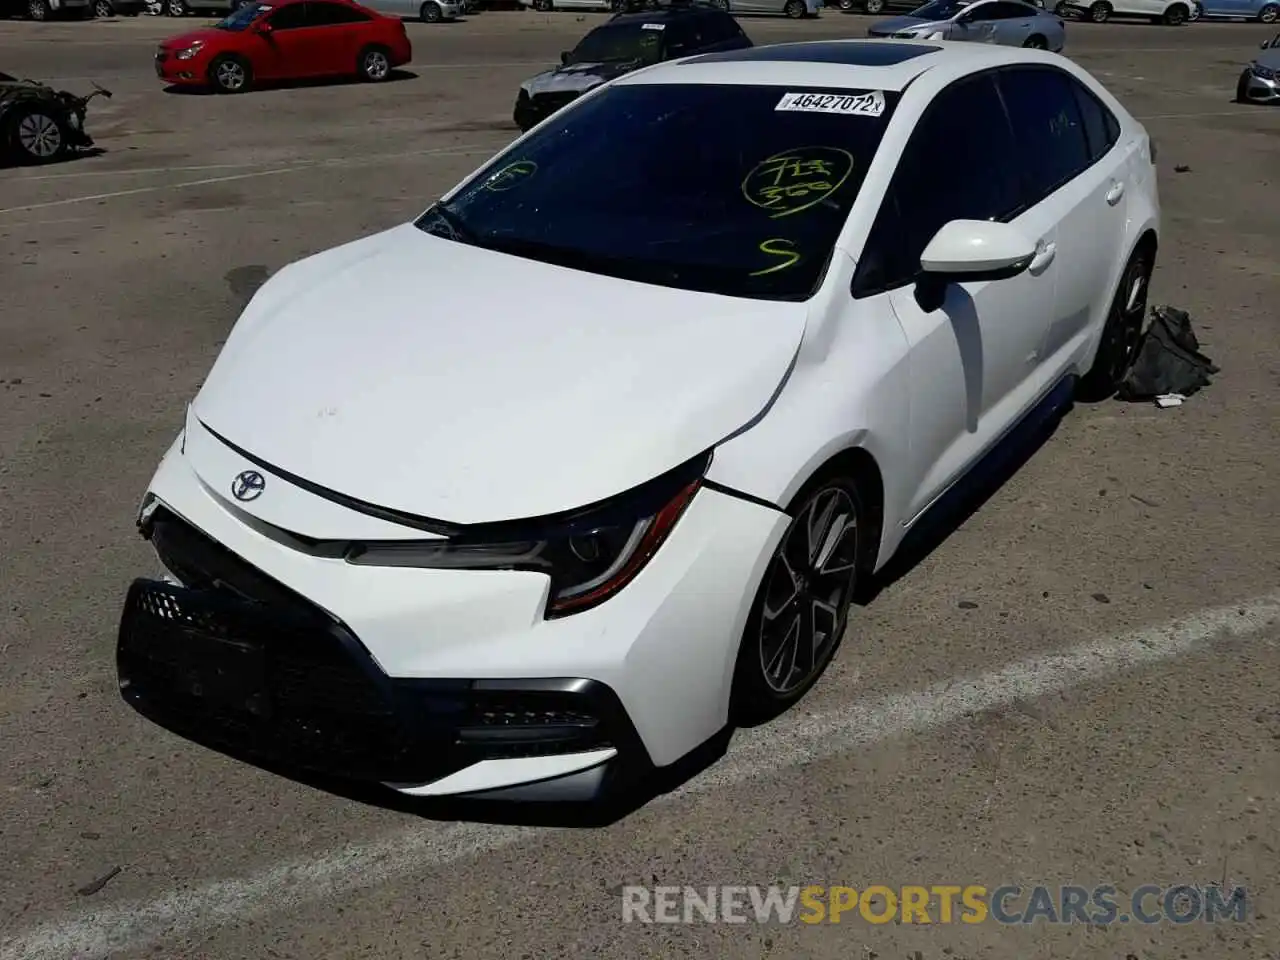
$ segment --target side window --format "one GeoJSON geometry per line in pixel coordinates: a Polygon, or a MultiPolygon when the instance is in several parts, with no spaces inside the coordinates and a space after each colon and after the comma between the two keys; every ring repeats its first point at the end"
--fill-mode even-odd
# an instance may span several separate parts
{"type": "Polygon", "coordinates": [[[1028,191],[1027,206],[1035,205],[1089,167],[1092,163],[1078,103],[1072,85],[1074,80],[1065,73],[1052,67],[1019,67],[1000,71],[998,81],[1012,127],[1016,134],[1017,150],[1011,157],[1024,174],[1028,191]]]}
{"type": "Polygon", "coordinates": [[[1096,162],[1112,148],[1118,140],[1120,132],[1119,123],[1109,109],[1099,101],[1097,97],[1074,78],[1071,82],[1081,113],[1091,161],[1096,162]]]}
{"type": "Polygon", "coordinates": [[[998,2],[992,5],[996,8],[996,19],[1025,19],[1036,15],[1036,11],[1030,7],[1017,3],[998,2]]]}
{"type": "Polygon", "coordinates": [[[1015,168],[1008,162],[1014,151],[1013,138],[992,76],[988,74],[963,79],[942,92],[928,108],[907,143],[859,261],[853,287],[854,296],[865,296],[911,282],[918,273],[921,253],[939,230],[953,219],[1008,220],[1020,213],[1021,187],[1015,168]]]}
{"type": "Polygon", "coordinates": [[[664,31],[665,59],[674,59],[694,53],[702,46],[698,21],[691,19],[683,19],[669,23],[664,31]]]}
{"type": "Polygon", "coordinates": [[[306,3],[293,3],[279,9],[271,15],[270,24],[274,30],[282,30],[295,29],[307,26],[306,3]]]}
{"type": "Polygon", "coordinates": [[[307,4],[308,10],[308,24],[312,26],[335,25],[362,22],[367,22],[370,18],[354,8],[342,4],[321,2],[311,2],[307,4]]]}
{"type": "Polygon", "coordinates": [[[996,13],[996,4],[992,3],[984,3],[972,7],[966,10],[963,15],[963,19],[965,23],[987,22],[997,18],[996,13]]]}

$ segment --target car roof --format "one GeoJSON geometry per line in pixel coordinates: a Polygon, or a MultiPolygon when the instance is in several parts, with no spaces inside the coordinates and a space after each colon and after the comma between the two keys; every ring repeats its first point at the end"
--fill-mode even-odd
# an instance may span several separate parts
{"type": "Polygon", "coordinates": [[[843,88],[900,91],[924,72],[945,65],[963,73],[1018,63],[1044,63],[1055,55],[1008,46],[952,41],[940,41],[856,39],[790,42],[694,56],[661,63],[618,79],[615,84],[726,83],[810,86],[837,86],[843,88]]]}

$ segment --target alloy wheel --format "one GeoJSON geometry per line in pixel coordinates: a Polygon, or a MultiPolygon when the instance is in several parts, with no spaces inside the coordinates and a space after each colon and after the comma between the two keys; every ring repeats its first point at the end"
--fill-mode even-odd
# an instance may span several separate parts
{"type": "Polygon", "coordinates": [[[233,60],[224,60],[218,64],[215,70],[215,77],[219,85],[224,89],[230,91],[235,91],[240,89],[244,86],[246,78],[245,71],[241,64],[233,60]]]}
{"type": "Polygon", "coordinates": [[[1149,282],[1148,271],[1145,261],[1137,257],[1126,272],[1116,306],[1116,312],[1105,327],[1100,352],[1107,359],[1106,375],[1108,384],[1117,386],[1135,359],[1146,316],[1148,286],[1149,282]]]}
{"type": "Polygon", "coordinates": [[[17,137],[22,150],[37,160],[47,160],[56,156],[61,150],[63,143],[63,137],[61,129],[54,119],[43,113],[35,112],[24,116],[20,121],[17,128],[17,137]]]}
{"type": "Polygon", "coordinates": [[[1280,19],[1280,8],[1272,5],[1268,5],[1260,12],[1259,17],[1260,22],[1269,24],[1276,22],[1277,19],[1280,19]]]}
{"type": "Polygon", "coordinates": [[[873,15],[881,13],[884,8],[885,4],[884,0],[866,0],[864,7],[866,13],[873,15]]]}
{"type": "Polygon", "coordinates": [[[827,656],[842,632],[856,580],[858,552],[857,506],[845,487],[833,484],[822,487],[808,499],[793,521],[767,570],[758,637],[759,666],[765,683],[775,695],[786,696],[809,684],[826,663],[827,656]]]}
{"type": "Polygon", "coordinates": [[[184,17],[187,12],[187,8],[185,0],[168,0],[166,7],[169,16],[174,17],[184,17]]]}
{"type": "Polygon", "coordinates": [[[378,50],[373,50],[366,53],[364,60],[364,73],[371,80],[381,80],[386,78],[390,69],[389,62],[386,54],[378,50]]]}
{"type": "Polygon", "coordinates": [[[109,0],[96,0],[94,7],[94,14],[95,18],[111,18],[114,14],[114,10],[109,0]]]}
{"type": "Polygon", "coordinates": [[[30,0],[28,7],[28,11],[29,15],[32,20],[41,21],[48,19],[49,9],[46,0],[30,0]]]}

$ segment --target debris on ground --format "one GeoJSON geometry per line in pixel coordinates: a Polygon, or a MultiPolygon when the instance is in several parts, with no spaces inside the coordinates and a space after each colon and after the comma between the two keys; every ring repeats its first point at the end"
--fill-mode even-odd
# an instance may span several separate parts
{"type": "Polygon", "coordinates": [[[99,892],[116,876],[123,871],[120,866],[114,866],[111,870],[87,884],[77,889],[77,894],[81,896],[90,896],[99,892]]]}
{"type": "Polygon", "coordinates": [[[1157,306],[1151,310],[1151,320],[1135,354],[1135,360],[1119,386],[1117,398],[1128,401],[1153,401],[1162,408],[1179,405],[1202,388],[1211,384],[1210,375],[1220,373],[1220,368],[1200,351],[1200,345],[1192,329],[1190,316],[1187,312],[1168,306],[1157,306]]]}

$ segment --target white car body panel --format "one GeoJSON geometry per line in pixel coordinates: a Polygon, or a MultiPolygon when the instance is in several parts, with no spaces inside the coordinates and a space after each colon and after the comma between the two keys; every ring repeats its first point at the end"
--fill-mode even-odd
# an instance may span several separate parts
{"type": "MultiPolygon", "coordinates": [[[[393,678],[588,678],[616,692],[654,764],[672,764],[725,727],[738,648],[762,576],[790,521],[783,509],[821,465],[855,448],[873,460],[884,481],[883,528],[875,567],[887,563],[912,523],[1064,378],[1089,368],[1121,269],[1140,237],[1159,226],[1159,203],[1147,131],[1083,70],[1054,53],[964,43],[924,43],[944,51],[886,68],[769,60],[663,64],[622,77],[615,85],[673,82],[906,90],[871,163],[820,288],[807,303],[757,302],[632,283],[451,243],[404,225],[286,266],[262,287],[246,308],[150,485],[148,494],[238,556],[348,625],[384,672],[393,678]],[[1011,280],[955,285],[944,308],[925,314],[906,287],[857,300],[849,294],[857,259],[904,147],[923,109],[951,82],[976,70],[1017,63],[1050,63],[1076,76],[1112,110],[1122,127],[1118,144],[1091,169],[1012,222],[1040,252],[1037,267],[1011,280]],[[657,552],[634,579],[599,607],[546,620],[550,580],[540,573],[354,565],[290,535],[323,541],[431,539],[424,530],[349,508],[308,484],[386,508],[454,523],[482,523],[552,514],[608,499],[714,447],[707,479],[657,552]],[[268,494],[242,504],[230,496],[232,480],[244,469],[264,473],[268,494]]],[[[520,785],[603,764],[608,750],[538,759],[485,761],[433,783],[394,785],[416,795],[464,794],[520,785]]]]}
{"type": "Polygon", "coordinates": [[[579,508],[643,483],[718,443],[760,414],[782,381],[804,333],[804,304],[758,303],[626,282],[441,240],[408,224],[302,261],[251,304],[229,338],[193,405],[195,416],[209,428],[282,470],[368,503],[460,525],[532,517],[579,508]],[[475,282],[420,285],[424,263],[443,278],[474,277],[475,282]],[[379,310],[366,310],[370,290],[379,290],[379,310]]]}

